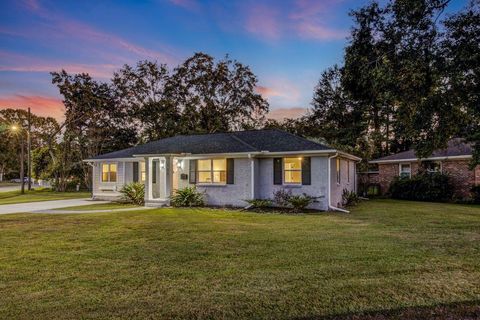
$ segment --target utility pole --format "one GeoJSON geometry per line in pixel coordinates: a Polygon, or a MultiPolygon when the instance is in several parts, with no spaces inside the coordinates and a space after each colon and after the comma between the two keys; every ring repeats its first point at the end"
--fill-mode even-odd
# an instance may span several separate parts
{"type": "Polygon", "coordinates": [[[29,106],[28,108],[28,119],[27,138],[28,158],[28,189],[30,192],[31,188],[31,175],[32,171],[31,154],[31,110],[29,106]]]}
{"type": "Polygon", "coordinates": [[[21,147],[20,156],[20,171],[21,189],[21,194],[24,194],[25,192],[24,170],[24,140],[20,130],[20,149],[21,147]]]}

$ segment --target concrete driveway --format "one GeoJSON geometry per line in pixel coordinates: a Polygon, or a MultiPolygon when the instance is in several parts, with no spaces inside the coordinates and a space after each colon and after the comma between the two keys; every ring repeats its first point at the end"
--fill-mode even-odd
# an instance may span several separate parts
{"type": "Polygon", "coordinates": [[[0,192],[7,192],[20,190],[20,185],[13,185],[9,186],[0,186],[0,192]]]}
{"type": "Polygon", "coordinates": [[[0,215],[4,214],[21,213],[30,213],[38,211],[55,209],[76,206],[95,204],[109,203],[109,201],[94,201],[90,199],[71,199],[67,200],[57,200],[36,202],[24,203],[12,204],[0,205],[0,215]]]}

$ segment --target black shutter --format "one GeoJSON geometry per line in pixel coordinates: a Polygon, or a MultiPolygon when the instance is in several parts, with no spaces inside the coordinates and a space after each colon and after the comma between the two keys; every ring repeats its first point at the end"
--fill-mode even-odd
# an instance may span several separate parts
{"type": "Polygon", "coordinates": [[[227,158],[226,166],[227,172],[226,171],[227,177],[227,184],[234,184],[234,159],[232,158],[227,158]]]}
{"type": "Polygon", "coordinates": [[[311,158],[309,157],[304,157],[302,160],[302,184],[305,185],[311,185],[311,158]]]}
{"type": "Polygon", "coordinates": [[[283,180],[282,177],[282,167],[283,163],[282,158],[274,158],[273,161],[273,170],[274,184],[277,185],[281,185],[283,180]]]}
{"type": "Polygon", "coordinates": [[[158,161],[152,161],[152,170],[151,175],[152,173],[152,178],[151,180],[154,185],[156,183],[157,171],[158,161]]]}
{"type": "Polygon", "coordinates": [[[137,162],[133,162],[133,182],[138,182],[139,180],[139,163],[137,162]]]}
{"type": "Polygon", "coordinates": [[[197,160],[189,160],[189,183],[192,184],[196,184],[196,176],[197,160]]]}

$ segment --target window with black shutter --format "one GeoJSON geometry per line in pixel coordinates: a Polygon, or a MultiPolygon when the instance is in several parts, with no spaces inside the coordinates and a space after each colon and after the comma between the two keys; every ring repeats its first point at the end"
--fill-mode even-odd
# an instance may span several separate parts
{"type": "Polygon", "coordinates": [[[189,161],[189,183],[192,184],[196,184],[196,182],[197,160],[193,159],[189,161]]]}
{"type": "Polygon", "coordinates": [[[234,159],[232,158],[227,158],[227,164],[226,162],[227,170],[227,184],[234,184],[234,159]]]}
{"type": "Polygon", "coordinates": [[[137,162],[133,162],[133,182],[138,182],[139,180],[139,163],[137,162]]]}
{"type": "Polygon", "coordinates": [[[302,184],[305,185],[311,185],[311,158],[309,157],[304,157],[302,160],[302,174],[301,172],[302,178],[302,184]]]}
{"type": "Polygon", "coordinates": [[[277,185],[281,185],[282,183],[282,158],[274,158],[273,161],[273,170],[274,184],[277,185]]]}

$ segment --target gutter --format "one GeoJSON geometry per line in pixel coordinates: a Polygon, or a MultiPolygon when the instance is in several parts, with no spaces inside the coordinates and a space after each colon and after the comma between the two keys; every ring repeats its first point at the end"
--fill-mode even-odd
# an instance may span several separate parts
{"type": "Polygon", "coordinates": [[[328,209],[330,209],[332,210],[346,213],[350,213],[350,211],[340,208],[336,207],[331,205],[331,160],[339,156],[338,151],[335,155],[328,157],[328,209]]]}

